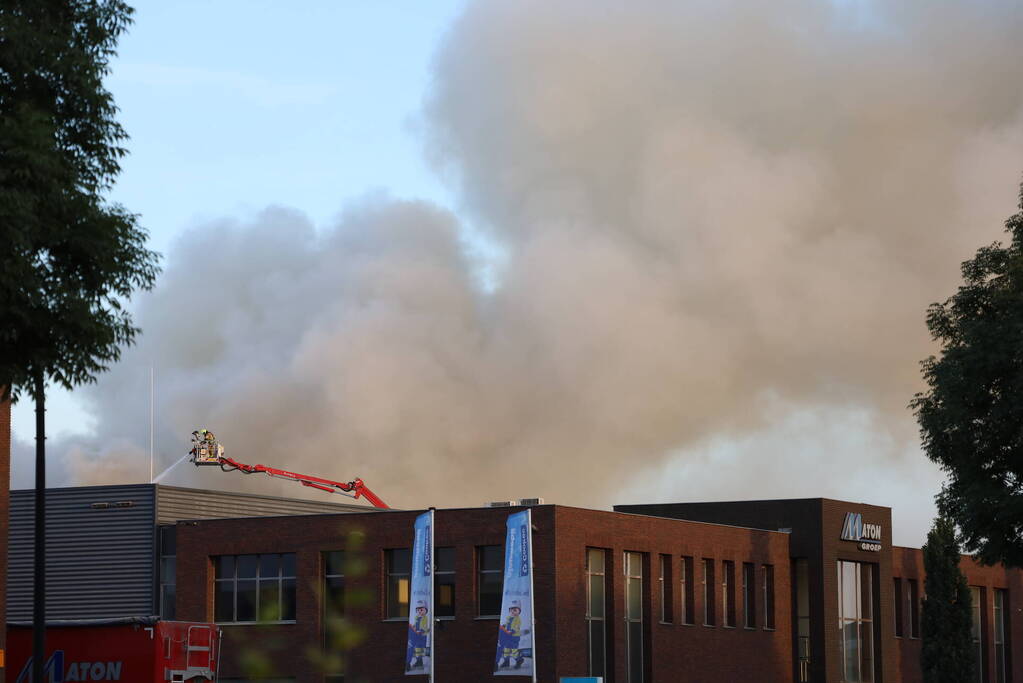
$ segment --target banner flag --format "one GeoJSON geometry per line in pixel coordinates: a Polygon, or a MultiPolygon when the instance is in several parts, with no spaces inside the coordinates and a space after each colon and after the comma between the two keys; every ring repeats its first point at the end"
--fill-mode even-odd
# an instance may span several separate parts
{"type": "Polygon", "coordinates": [[[435,511],[431,510],[416,517],[414,528],[415,537],[413,546],[409,603],[409,626],[406,657],[406,675],[429,675],[433,681],[433,616],[434,612],[433,597],[433,515],[435,511]]]}
{"type": "Polygon", "coordinates": [[[532,539],[531,510],[526,510],[509,516],[507,523],[504,582],[498,640],[494,669],[494,674],[500,676],[531,676],[535,680],[533,588],[532,539]]]}

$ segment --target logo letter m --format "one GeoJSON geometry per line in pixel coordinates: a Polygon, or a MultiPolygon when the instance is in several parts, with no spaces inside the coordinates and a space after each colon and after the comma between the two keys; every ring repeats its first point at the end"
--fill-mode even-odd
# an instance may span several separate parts
{"type": "Polygon", "coordinates": [[[857,541],[861,540],[863,523],[861,513],[850,513],[846,514],[841,536],[841,540],[857,541]]]}

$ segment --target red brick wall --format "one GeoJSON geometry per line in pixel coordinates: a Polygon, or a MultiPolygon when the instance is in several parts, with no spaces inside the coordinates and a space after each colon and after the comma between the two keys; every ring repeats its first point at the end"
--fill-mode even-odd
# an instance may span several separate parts
{"type": "MultiPolygon", "coordinates": [[[[999,566],[986,567],[979,564],[970,557],[963,555],[960,565],[969,585],[985,588],[982,618],[986,681],[995,681],[995,653],[993,641],[993,592],[995,588],[1008,590],[1009,605],[1005,612],[1007,633],[1005,637],[1011,648],[1006,653],[1007,681],[1020,680],[1019,672],[1014,679],[1013,673],[1023,670],[1023,613],[1023,572],[999,566]]],[[[920,597],[924,598],[925,578],[922,551],[918,549],[897,547],[893,551],[892,575],[904,579],[903,591],[905,600],[905,579],[917,579],[920,597]]],[[[909,637],[908,618],[906,613],[907,626],[903,638],[894,638],[897,644],[896,654],[904,683],[921,683],[922,677],[919,661],[921,640],[909,637]]]]}
{"type": "MultiPolygon", "coordinates": [[[[366,535],[360,554],[367,564],[364,576],[346,578],[346,591],[363,591],[370,598],[364,606],[350,607],[347,616],[364,631],[364,640],[350,653],[348,670],[352,680],[407,682],[401,665],[407,637],[406,621],[384,621],[384,549],[411,547],[414,512],[373,513],[271,518],[256,520],[215,520],[178,524],[177,615],[182,620],[211,620],[213,603],[210,555],[270,552],[297,552],[298,578],[296,624],[272,626],[226,626],[221,675],[228,677],[241,676],[255,651],[268,658],[282,675],[296,675],[299,681],[321,681],[320,671],[308,655],[322,643],[321,608],[317,590],[322,581],[321,552],[351,547],[352,533],[366,535]]],[[[508,509],[437,510],[435,545],[456,547],[456,619],[437,625],[436,679],[447,681],[478,681],[490,679],[497,638],[498,620],[475,618],[475,545],[503,545],[508,509]]],[[[553,600],[553,507],[534,509],[534,559],[536,566],[537,632],[551,633],[550,617],[553,600]]],[[[554,659],[554,649],[541,646],[539,667],[549,682],[554,659]]]]}
{"type": "MultiPolygon", "coordinates": [[[[561,676],[586,674],[584,559],[587,546],[611,549],[614,614],[623,615],[624,602],[621,555],[626,550],[649,553],[651,570],[646,586],[651,681],[790,680],[791,626],[789,606],[788,536],[784,534],[553,506],[534,507],[535,602],[539,681],[553,683],[561,676]],[[679,625],[680,594],[674,590],[675,624],[660,624],[657,579],[658,553],[672,554],[676,579],[681,555],[714,558],[718,567],[716,578],[720,582],[720,560],[731,559],[736,563],[737,628],[679,625]],[[741,568],[743,561],[765,564],[775,565],[776,630],[742,629],[741,568]]],[[[302,683],[323,680],[308,654],[322,643],[321,608],[316,590],[322,580],[321,552],[346,547],[353,531],[364,534],[365,575],[347,580],[347,591],[363,590],[370,598],[365,606],[350,608],[348,616],[365,631],[365,639],[351,652],[348,672],[353,680],[406,682],[401,666],[406,638],[406,623],[383,621],[383,549],[411,546],[413,511],[366,514],[188,522],[178,524],[177,607],[179,620],[209,620],[212,616],[211,555],[269,552],[297,552],[299,582],[296,625],[227,626],[221,671],[224,677],[242,676],[246,662],[261,657],[273,663],[279,675],[295,675],[302,683]]],[[[476,618],[474,546],[504,544],[507,509],[437,510],[435,545],[456,547],[456,619],[438,624],[436,671],[438,681],[491,681],[498,620],[476,618]]],[[[625,681],[625,646],[622,620],[609,619],[618,681],[625,681]]],[[[697,590],[697,615],[703,614],[697,590]]],[[[720,584],[714,594],[720,602],[720,584]]]]}
{"type": "Polygon", "coordinates": [[[623,618],[625,613],[624,551],[646,553],[648,570],[644,577],[644,609],[647,625],[645,637],[649,637],[648,680],[656,682],[791,681],[792,628],[791,624],[788,534],[592,510],[557,507],[557,629],[558,677],[587,674],[587,636],[585,626],[585,551],[587,547],[608,549],[613,598],[607,624],[612,630],[614,676],[606,680],[627,681],[627,660],[623,618]],[[743,562],[755,563],[758,586],[756,610],[757,628],[748,630],[743,627],[741,575],[743,562]],[[683,556],[694,557],[695,625],[681,625],[681,593],[678,587],[683,556]],[[673,623],[660,623],[660,554],[672,556],[673,623]],[[702,558],[714,559],[716,626],[703,626],[702,558]],[[733,589],[736,609],[736,628],[725,627],[722,611],[722,561],[735,562],[733,589]],[[760,583],[763,564],[774,565],[775,630],[762,629],[764,609],[760,583]]]}

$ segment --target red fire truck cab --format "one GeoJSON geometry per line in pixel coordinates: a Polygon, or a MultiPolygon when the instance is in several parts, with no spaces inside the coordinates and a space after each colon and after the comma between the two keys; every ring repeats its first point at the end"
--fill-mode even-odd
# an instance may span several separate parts
{"type": "MultiPolygon", "coordinates": [[[[220,630],[215,624],[162,621],[155,617],[132,617],[118,619],[55,621],[47,624],[44,680],[48,683],[70,683],[86,681],[121,681],[125,683],[149,683],[180,682],[203,683],[216,680],[220,643],[220,630]]],[[[9,676],[16,673],[15,683],[29,683],[32,679],[32,624],[9,623],[7,634],[9,676]]]]}

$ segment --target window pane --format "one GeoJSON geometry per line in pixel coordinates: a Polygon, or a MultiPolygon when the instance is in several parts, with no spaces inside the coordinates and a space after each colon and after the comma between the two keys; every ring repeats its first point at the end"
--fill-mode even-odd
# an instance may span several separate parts
{"type": "Polygon", "coordinates": [[[435,557],[434,559],[437,572],[455,572],[455,549],[452,547],[439,547],[435,549],[435,557]]]}
{"type": "Polygon", "coordinates": [[[857,569],[859,581],[858,585],[859,593],[859,612],[858,617],[867,620],[872,619],[873,613],[873,602],[872,598],[873,590],[873,565],[864,563],[854,563],[857,569]]]}
{"type": "Polygon", "coordinates": [[[173,620],[175,617],[175,584],[167,584],[162,587],[161,606],[161,610],[160,614],[164,619],[173,620]]]}
{"type": "Polygon", "coordinates": [[[628,578],[628,590],[627,619],[641,619],[642,615],[641,598],[641,580],[637,578],[628,578]]]}
{"type": "Polygon", "coordinates": [[[281,612],[280,607],[280,590],[279,579],[276,578],[272,579],[263,579],[258,582],[259,590],[258,603],[259,621],[279,621],[281,612]]]}
{"type": "Polygon", "coordinates": [[[257,575],[258,559],[258,555],[241,555],[237,557],[237,574],[238,578],[255,578],[257,575]]]}
{"type": "Polygon", "coordinates": [[[743,609],[744,617],[744,626],[748,628],[754,628],[756,624],[755,610],[756,600],[756,583],[754,567],[751,563],[743,563],[743,597],[744,605],[743,609]]]}
{"type": "Polygon", "coordinates": [[[455,582],[454,575],[448,574],[437,574],[435,577],[435,594],[434,598],[435,602],[435,616],[440,617],[444,616],[453,617],[455,614],[455,582]]]}
{"type": "Polygon", "coordinates": [[[868,622],[861,623],[859,632],[861,640],[860,645],[861,663],[860,667],[861,683],[871,683],[873,679],[872,640],[872,623],[868,622]]]}
{"type": "MultiPolygon", "coordinates": [[[[324,603],[325,613],[328,618],[338,617],[344,613],[344,605],[345,581],[343,577],[334,576],[325,579],[324,603]]],[[[285,581],[293,584],[293,580],[285,580],[285,581]]]]}
{"type": "Polygon", "coordinates": [[[643,657],[642,634],[643,623],[639,622],[628,622],[628,649],[629,683],[642,683],[643,679],[643,657]]]}
{"type": "Polygon", "coordinates": [[[847,619],[854,619],[858,616],[857,601],[857,576],[855,563],[849,562],[839,562],[839,566],[842,595],[842,600],[840,606],[841,612],[840,617],[847,619]]]}
{"type": "Polygon", "coordinates": [[[234,622],[234,581],[215,581],[214,606],[214,618],[216,622],[234,622]]]}
{"type": "Polygon", "coordinates": [[[911,637],[916,638],[920,637],[919,628],[919,603],[918,582],[915,580],[909,580],[910,633],[911,637]]]}
{"type": "Polygon", "coordinates": [[[247,621],[255,621],[257,617],[256,580],[238,580],[237,585],[237,601],[236,616],[235,620],[240,622],[247,621]]]}
{"type": "Polygon", "coordinates": [[[845,674],[845,680],[851,683],[855,683],[859,681],[859,662],[857,629],[857,625],[855,621],[845,621],[843,627],[843,635],[845,674]]]}
{"type": "Polygon", "coordinates": [[[603,676],[605,672],[605,652],[604,648],[605,640],[605,622],[597,620],[591,620],[589,624],[590,660],[590,667],[589,674],[592,676],[603,676]]]}
{"type": "Polygon", "coordinates": [[[504,550],[503,546],[497,545],[492,545],[488,546],[483,546],[479,547],[479,567],[481,571],[503,571],[504,557],[504,550]]]}
{"type": "Polygon", "coordinates": [[[589,615],[593,618],[604,618],[605,614],[604,605],[605,601],[604,586],[605,577],[601,575],[589,575],[589,615]]]}
{"type": "Polygon", "coordinates": [[[903,614],[903,603],[902,582],[902,578],[893,578],[893,592],[895,627],[895,636],[899,637],[903,636],[903,625],[904,621],[903,614]]]}
{"type": "Polygon", "coordinates": [[[235,560],[234,556],[220,556],[215,558],[214,557],[215,578],[219,579],[224,578],[234,578],[235,574],[235,560]]]}
{"type": "Polygon", "coordinates": [[[295,607],[296,602],[295,593],[296,595],[295,579],[283,579],[281,582],[281,599],[282,607],[281,618],[284,620],[295,620],[296,616],[295,607]]]}
{"type": "Polygon", "coordinates": [[[276,554],[263,554],[259,556],[259,577],[264,578],[272,577],[276,578],[280,576],[280,555],[276,554]]]}
{"type": "Polygon", "coordinates": [[[161,545],[160,552],[161,555],[172,555],[176,554],[176,528],[173,526],[164,526],[160,528],[160,541],[161,545]]]}
{"type": "Polygon", "coordinates": [[[587,554],[587,567],[588,571],[596,573],[603,573],[605,569],[604,564],[604,551],[597,549],[588,549],[587,554]]]}
{"type": "Polygon", "coordinates": [[[160,578],[163,583],[176,583],[176,559],[174,556],[161,559],[160,568],[160,578]]]}
{"type": "Polygon", "coordinates": [[[500,614],[501,602],[501,595],[503,587],[503,577],[501,573],[484,573],[480,575],[478,609],[478,616],[492,616],[500,614]]]}
{"type": "Polygon", "coordinates": [[[409,578],[406,576],[388,576],[387,618],[399,618],[408,616],[409,598],[409,578]]]}
{"type": "Polygon", "coordinates": [[[284,577],[289,577],[294,578],[296,575],[296,557],[295,553],[287,553],[280,555],[281,561],[281,575],[284,577]]]}
{"type": "Polygon", "coordinates": [[[345,573],[344,566],[344,551],[329,551],[324,554],[325,575],[342,575],[345,573]]]}
{"type": "Polygon", "coordinates": [[[395,573],[408,574],[411,570],[411,554],[408,548],[395,549],[387,550],[388,558],[388,573],[394,574],[395,573]]]}

